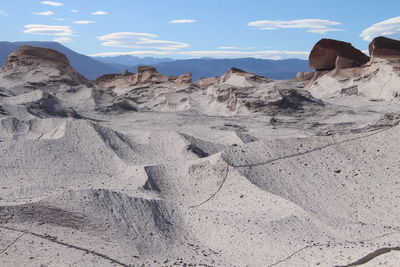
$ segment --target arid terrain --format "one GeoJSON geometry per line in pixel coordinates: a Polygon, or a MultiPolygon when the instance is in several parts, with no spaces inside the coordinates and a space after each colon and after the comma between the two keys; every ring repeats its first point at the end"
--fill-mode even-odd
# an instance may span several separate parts
{"type": "Polygon", "coordinates": [[[51,49],[25,46],[10,54],[0,73],[0,266],[297,266],[399,266],[400,258],[400,146],[400,41],[380,37],[371,42],[369,57],[348,43],[327,39],[317,42],[310,54],[310,66],[316,71],[298,74],[296,79],[277,81],[233,68],[221,76],[192,81],[191,74],[168,78],[149,66],[139,67],[136,73],[107,74],[91,82],[73,69],[64,55],[51,49]]]}

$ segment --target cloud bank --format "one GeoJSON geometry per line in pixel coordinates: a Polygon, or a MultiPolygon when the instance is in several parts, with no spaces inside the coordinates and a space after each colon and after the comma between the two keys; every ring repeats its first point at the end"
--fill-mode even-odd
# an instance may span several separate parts
{"type": "Polygon", "coordinates": [[[189,45],[185,43],[180,42],[160,40],[157,35],[146,33],[122,32],[118,32],[98,37],[99,40],[103,41],[102,45],[105,46],[112,47],[135,48],[155,49],[162,50],[177,50],[189,47],[189,45]]]}
{"type": "Polygon", "coordinates": [[[86,20],[82,20],[80,21],[74,21],[75,24],[91,24],[96,22],[94,21],[86,20]]]}
{"type": "Polygon", "coordinates": [[[32,14],[37,15],[48,16],[55,15],[55,13],[51,11],[45,11],[41,12],[32,12],[32,14]]]}
{"type": "Polygon", "coordinates": [[[196,21],[197,20],[187,19],[178,19],[176,20],[170,20],[169,23],[172,24],[186,24],[195,23],[196,21]]]}
{"type": "Polygon", "coordinates": [[[326,34],[327,32],[338,31],[344,31],[344,29],[336,28],[331,27],[340,25],[342,23],[328,20],[316,19],[302,19],[300,20],[267,20],[253,21],[248,23],[248,26],[254,27],[261,30],[266,30],[289,29],[306,29],[307,32],[322,34],[326,34]]]}
{"type": "Polygon", "coordinates": [[[55,43],[56,42],[63,43],[68,43],[72,41],[72,39],[68,37],[56,37],[58,38],[54,38],[55,43]]]}
{"type": "Polygon", "coordinates": [[[46,1],[42,1],[41,4],[46,5],[54,6],[55,7],[64,6],[64,4],[60,2],[46,1]]]}
{"type": "Polygon", "coordinates": [[[360,35],[364,40],[369,41],[373,40],[376,37],[380,36],[395,37],[399,37],[400,35],[400,17],[395,17],[377,23],[365,29],[360,35]]]}
{"type": "Polygon", "coordinates": [[[40,35],[61,36],[70,36],[74,35],[72,30],[69,26],[49,25],[29,24],[25,25],[25,29],[24,33],[40,35]]]}
{"type": "Polygon", "coordinates": [[[92,15],[107,15],[108,13],[109,12],[101,11],[95,11],[97,12],[93,12],[92,15]]]}

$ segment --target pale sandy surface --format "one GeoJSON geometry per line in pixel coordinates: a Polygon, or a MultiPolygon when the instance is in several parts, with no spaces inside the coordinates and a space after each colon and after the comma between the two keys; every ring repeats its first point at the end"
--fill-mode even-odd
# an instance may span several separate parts
{"type": "Polygon", "coordinates": [[[106,97],[92,88],[81,87],[74,98],[71,92],[55,93],[59,101],[50,111],[30,104],[47,98],[37,91],[15,96],[1,97],[2,114],[0,120],[0,266],[143,266],[298,266],[343,266],[356,262],[373,253],[364,264],[368,266],[398,266],[400,231],[400,176],[399,153],[400,129],[397,125],[400,106],[398,100],[374,101],[363,95],[337,95],[324,98],[324,104],[306,101],[303,108],[286,109],[276,104],[283,94],[279,90],[300,87],[294,82],[257,81],[233,75],[222,83],[206,88],[165,83],[140,88],[121,85],[106,97]],[[138,111],[128,111],[111,105],[129,96],[138,111]],[[80,117],[68,110],[72,105],[80,117]],[[246,106],[245,102],[262,104],[246,106]]]}

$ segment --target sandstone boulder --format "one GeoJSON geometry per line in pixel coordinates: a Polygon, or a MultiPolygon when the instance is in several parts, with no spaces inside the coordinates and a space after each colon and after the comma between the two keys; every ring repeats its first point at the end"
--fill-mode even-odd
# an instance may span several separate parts
{"type": "Polygon", "coordinates": [[[372,58],[382,58],[386,59],[391,58],[400,58],[400,41],[384,37],[376,37],[369,45],[369,52],[372,58]]]}
{"type": "Polygon", "coordinates": [[[331,70],[337,68],[345,68],[358,67],[368,62],[370,58],[359,50],[355,48],[349,43],[331,39],[321,39],[313,48],[310,54],[309,59],[310,65],[312,69],[319,70],[331,70]]]}

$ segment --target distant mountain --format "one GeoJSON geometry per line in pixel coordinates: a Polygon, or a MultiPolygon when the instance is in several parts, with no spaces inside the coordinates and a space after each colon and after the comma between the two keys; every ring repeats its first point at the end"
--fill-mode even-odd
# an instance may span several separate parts
{"type": "Polygon", "coordinates": [[[176,60],[169,58],[160,58],[146,57],[142,58],[133,56],[99,57],[92,58],[78,53],[56,42],[38,42],[32,41],[28,42],[0,42],[0,65],[2,66],[10,53],[24,45],[34,46],[53,49],[66,55],[69,60],[72,67],[88,79],[93,80],[104,74],[115,73],[119,73],[127,69],[135,73],[137,66],[150,65],[155,67],[160,73],[170,76],[181,75],[185,73],[192,73],[194,80],[204,77],[210,77],[219,76],[231,67],[235,67],[246,71],[274,79],[289,79],[294,77],[299,72],[310,71],[309,65],[307,60],[294,59],[278,60],[271,60],[251,58],[227,59],[202,58],[198,59],[176,60]]]}
{"type": "Polygon", "coordinates": [[[169,62],[174,61],[174,59],[168,58],[160,58],[146,57],[142,58],[134,56],[128,55],[120,55],[122,56],[108,57],[93,57],[94,59],[104,63],[111,64],[115,64],[127,66],[146,65],[152,65],[157,64],[163,62],[169,62]]]}
{"type": "MultiPolygon", "coordinates": [[[[152,65],[161,73],[168,76],[179,75],[186,73],[192,73],[194,80],[204,77],[208,77],[219,76],[232,67],[238,68],[248,72],[254,73],[263,76],[274,79],[290,79],[295,77],[298,72],[311,71],[307,60],[295,59],[275,60],[271,60],[251,58],[227,59],[217,59],[203,58],[199,59],[178,60],[167,62],[163,62],[152,65]]],[[[128,69],[135,72],[136,66],[128,69]]]]}
{"type": "Polygon", "coordinates": [[[56,42],[40,42],[30,41],[28,42],[0,42],[0,65],[2,66],[7,59],[8,55],[20,47],[26,45],[39,47],[48,48],[55,50],[61,53],[65,54],[70,61],[71,66],[77,71],[83,75],[88,79],[93,80],[100,76],[104,74],[120,72],[120,69],[111,65],[98,61],[92,58],[78,53],[56,42]]]}

